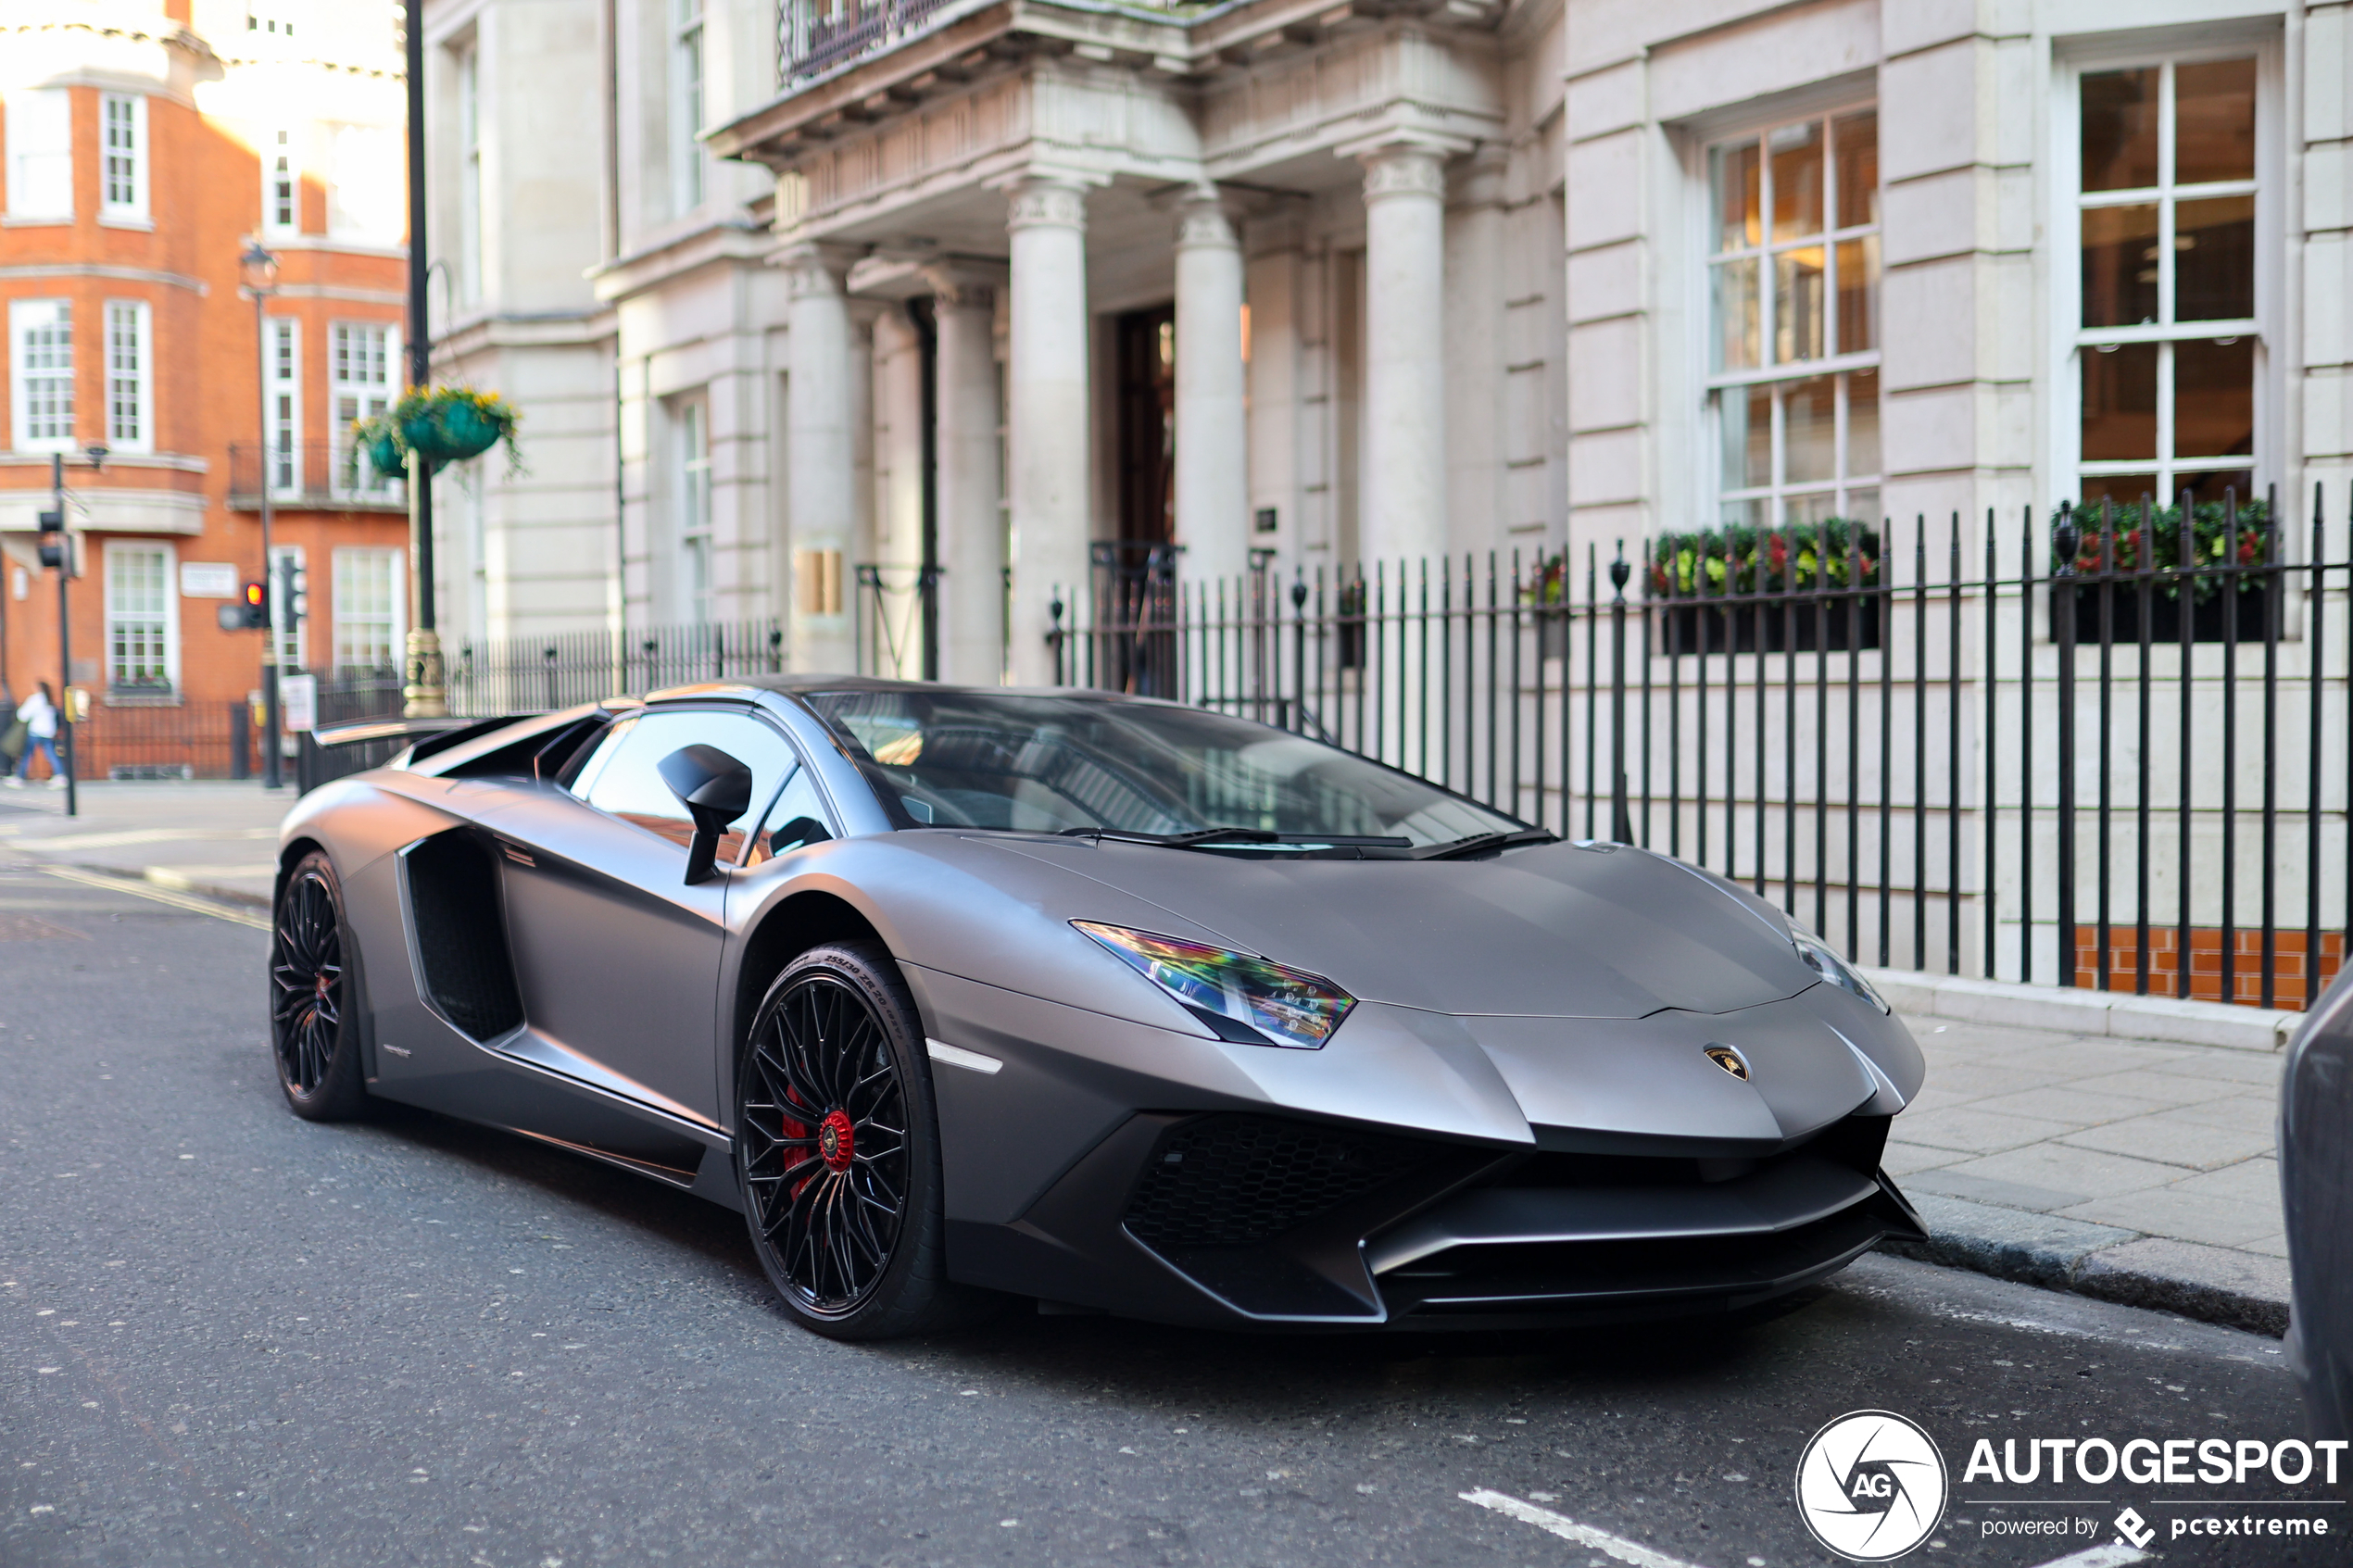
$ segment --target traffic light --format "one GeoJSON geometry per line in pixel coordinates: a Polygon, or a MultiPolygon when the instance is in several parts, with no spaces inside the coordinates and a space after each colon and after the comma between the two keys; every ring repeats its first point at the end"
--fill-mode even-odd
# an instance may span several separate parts
{"type": "Polygon", "coordinates": [[[65,560],[65,534],[63,531],[63,515],[60,511],[44,510],[38,514],[39,532],[38,558],[44,568],[53,569],[61,567],[65,560]]]}
{"type": "Polygon", "coordinates": [[[271,625],[267,587],[262,582],[247,582],[243,586],[241,602],[220,607],[219,620],[222,630],[265,630],[271,625]]]}

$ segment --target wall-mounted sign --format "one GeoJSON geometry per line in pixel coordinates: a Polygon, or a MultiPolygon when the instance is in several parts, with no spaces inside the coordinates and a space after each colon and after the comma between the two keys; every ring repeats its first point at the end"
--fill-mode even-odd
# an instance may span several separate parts
{"type": "Polygon", "coordinates": [[[289,734],[310,731],[316,728],[317,698],[317,677],[310,673],[283,675],[280,687],[282,720],[284,728],[289,734]]]}
{"type": "Polygon", "coordinates": [[[237,596],[240,584],[236,568],[231,563],[188,561],[180,564],[181,596],[190,598],[230,599],[237,596]]]}

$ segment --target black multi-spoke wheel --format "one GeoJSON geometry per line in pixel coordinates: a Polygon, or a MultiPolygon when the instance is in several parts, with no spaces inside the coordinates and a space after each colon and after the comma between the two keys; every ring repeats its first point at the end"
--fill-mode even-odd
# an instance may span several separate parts
{"type": "Polygon", "coordinates": [[[313,851],[288,872],[277,897],[270,963],[271,1028],[280,1082],[295,1112],[313,1120],[345,1119],[360,1111],[367,1098],[350,1013],[354,988],[349,974],[339,887],[327,855],[313,851]]]}
{"type": "Polygon", "coordinates": [[[940,1246],[939,1172],[935,1114],[917,1015],[895,964],[875,945],[845,942],[804,953],[775,980],[755,1014],[740,1065],[736,1148],[750,1234],[764,1268],[789,1311],[805,1324],[838,1338],[875,1338],[940,1327],[962,1303],[946,1281],[940,1246]]]}

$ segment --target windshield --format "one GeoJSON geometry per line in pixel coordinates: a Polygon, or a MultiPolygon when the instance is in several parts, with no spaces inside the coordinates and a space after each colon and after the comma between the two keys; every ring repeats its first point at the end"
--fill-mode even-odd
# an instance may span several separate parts
{"type": "Polygon", "coordinates": [[[1400,772],[1302,736],[1201,709],[1146,702],[941,690],[819,693],[804,699],[839,733],[893,814],[912,824],[1058,833],[1079,828],[1174,835],[1221,827],[1269,831],[1287,842],[1314,843],[1320,837],[1394,836],[1419,848],[1519,828],[1521,823],[1400,772]]]}

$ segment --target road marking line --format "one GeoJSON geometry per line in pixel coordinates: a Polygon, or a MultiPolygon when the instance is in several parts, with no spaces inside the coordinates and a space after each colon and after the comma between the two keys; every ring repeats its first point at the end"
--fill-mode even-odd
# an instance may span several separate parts
{"type": "Polygon", "coordinates": [[[2145,1560],[2149,1554],[2118,1541],[2111,1541],[2041,1564],[2038,1568],[2118,1568],[2145,1560]]]}
{"type": "Polygon", "coordinates": [[[45,865],[38,868],[47,874],[92,887],[132,895],[193,912],[201,913],[265,932],[272,929],[271,921],[259,915],[173,892],[152,884],[132,882],[96,875],[70,868],[45,865]]]}
{"type": "Polygon", "coordinates": [[[1528,1523],[1563,1538],[1602,1552],[1637,1568],[1694,1568],[1690,1563],[1504,1494],[1482,1488],[1458,1495],[1461,1499],[1528,1523]]]}

